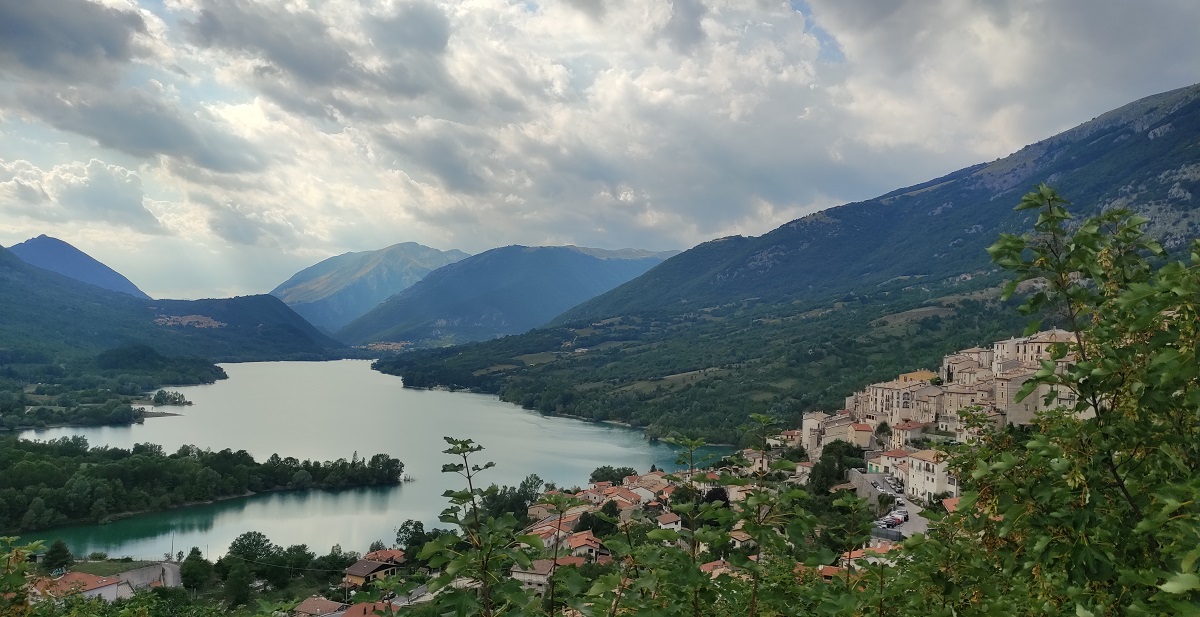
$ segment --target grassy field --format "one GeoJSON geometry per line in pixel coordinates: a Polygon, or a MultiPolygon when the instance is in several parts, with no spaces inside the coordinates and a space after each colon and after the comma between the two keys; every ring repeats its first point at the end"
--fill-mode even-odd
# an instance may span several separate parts
{"type": "Polygon", "coordinates": [[[109,576],[136,569],[155,563],[150,561],[132,561],[128,562],[120,561],[90,561],[76,563],[71,569],[75,571],[91,574],[98,576],[109,576]]]}

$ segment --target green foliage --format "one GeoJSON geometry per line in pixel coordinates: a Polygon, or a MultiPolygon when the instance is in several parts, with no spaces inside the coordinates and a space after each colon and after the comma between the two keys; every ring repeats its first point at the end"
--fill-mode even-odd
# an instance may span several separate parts
{"type": "Polygon", "coordinates": [[[74,562],[74,557],[65,543],[60,539],[56,539],[51,544],[44,557],[43,564],[48,571],[64,570],[70,567],[74,562]]]}
{"type": "Polygon", "coordinates": [[[821,457],[814,465],[808,480],[808,487],[811,492],[818,494],[826,494],[834,486],[846,482],[848,470],[854,468],[862,469],[866,467],[862,449],[845,441],[836,440],[827,444],[822,450],[821,457]]]}
{"type": "Polygon", "coordinates": [[[224,600],[228,607],[233,608],[247,603],[250,599],[252,578],[249,565],[235,559],[224,582],[223,595],[224,600]]]}
{"type": "MultiPolygon", "coordinates": [[[[213,382],[228,377],[221,368],[202,358],[164,356],[146,346],[125,346],[104,351],[95,357],[79,356],[71,352],[52,355],[25,351],[0,351],[0,429],[38,428],[50,425],[119,425],[140,422],[143,416],[142,410],[132,405],[139,403],[144,392],[166,385],[190,385],[213,382]]],[[[188,404],[180,394],[165,392],[154,400],[155,404],[188,404]]]]}
{"type": "Polygon", "coordinates": [[[155,444],[137,444],[130,450],[106,447],[89,448],[87,440],[79,436],[40,442],[0,436],[0,529],[30,531],[67,523],[103,521],[125,512],[144,511],[254,492],[291,488],[290,482],[298,472],[309,474],[312,486],[334,488],[398,484],[404,463],[385,454],[378,454],[365,461],[303,461],[275,456],[260,464],[244,451],[212,451],[186,445],[170,456],[155,444]]]}
{"type": "Polygon", "coordinates": [[[450,535],[437,538],[425,545],[419,557],[442,572],[429,583],[430,591],[445,590],[439,596],[439,606],[453,614],[461,616],[474,615],[493,617],[522,610],[533,602],[509,575],[510,568],[515,565],[527,567],[531,561],[528,555],[519,548],[520,541],[541,548],[540,538],[515,535],[520,525],[512,512],[499,517],[491,516],[483,511],[481,500],[499,489],[493,484],[485,490],[476,486],[479,474],[494,466],[492,462],[480,464],[471,462],[471,457],[484,449],[470,440],[462,440],[446,437],[449,447],[444,452],[460,462],[443,465],[443,472],[459,474],[466,482],[466,490],[449,490],[444,493],[451,505],[440,515],[441,522],[455,526],[466,546],[459,549],[450,535]],[[463,589],[450,585],[460,577],[477,582],[478,589],[463,589]]]}
{"type": "Polygon", "coordinates": [[[165,390],[158,390],[155,394],[152,399],[153,404],[157,406],[169,405],[178,406],[190,405],[191,403],[187,401],[183,394],[179,392],[169,392],[165,390]]]}
{"type": "Polygon", "coordinates": [[[204,558],[198,547],[192,547],[187,556],[180,565],[180,575],[183,586],[194,591],[204,589],[211,581],[213,574],[213,565],[204,558]]]}
{"type": "Polygon", "coordinates": [[[492,486],[480,499],[480,506],[485,516],[500,517],[507,513],[514,513],[520,521],[525,522],[527,510],[537,499],[541,493],[544,482],[535,474],[530,474],[516,487],[505,486],[501,487],[492,486]]]}
{"type": "Polygon", "coordinates": [[[610,482],[617,485],[621,485],[625,477],[638,474],[633,467],[614,467],[610,465],[604,465],[593,470],[589,477],[589,482],[593,483],[604,482],[610,482]]]}
{"type": "Polygon", "coordinates": [[[988,441],[971,464],[959,463],[980,487],[963,497],[971,507],[964,524],[981,528],[985,514],[1003,519],[983,529],[1012,560],[1005,573],[1021,579],[1039,601],[1077,608],[1081,615],[1121,612],[1181,614],[1200,603],[1200,588],[1185,582],[1196,577],[1200,534],[1200,486],[1195,471],[1200,463],[1200,374],[1196,366],[1200,344],[1200,241],[1193,242],[1191,262],[1156,262],[1163,250],[1141,232],[1147,220],[1116,208],[1075,225],[1058,193],[1044,185],[1025,197],[1017,208],[1038,213],[1034,234],[1023,238],[1004,234],[991,249],[993,260],[1019,275],[1010,288],[1023,281],[1038,280],[1044,285],[1022,308],[1027,311],[1055,309],[1075,328],[1075,340],[1054,346],[1053,355],[1021,393],[1029,396],[1038,385],[1074,394],[1075,407],[1042,414],[1032,435],[1002,434],[988,441]],[[1072,563],[1071,569],[1053,567],[1061,563],[1072,563]]]}

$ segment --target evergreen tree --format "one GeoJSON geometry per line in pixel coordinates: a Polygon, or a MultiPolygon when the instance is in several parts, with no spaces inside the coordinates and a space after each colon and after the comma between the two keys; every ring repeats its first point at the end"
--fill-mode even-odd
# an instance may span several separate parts
{"type": "Polygon", "coordinates": [[[50,546],[44,558],[43,562],[47,570],[52,571],[69,568],[74,562],[73,555],[63,540],[57,538],[50,546]]]}

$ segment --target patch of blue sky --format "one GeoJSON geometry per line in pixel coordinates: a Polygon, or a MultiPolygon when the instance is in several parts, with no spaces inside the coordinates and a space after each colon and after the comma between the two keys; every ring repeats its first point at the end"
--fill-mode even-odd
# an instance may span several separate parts
{"type": "Polygon", "coordinates": [[[826,31],[818,26],[812,16],[811,7],[803,0],[791,0],[790,4],[793,10],[799,12],[804,15],[806,22],[806,31],[816,37],[820,44],[818,60],[830,63],[841,63],[845,61],[845,57],[836,39],[826,31]]]}

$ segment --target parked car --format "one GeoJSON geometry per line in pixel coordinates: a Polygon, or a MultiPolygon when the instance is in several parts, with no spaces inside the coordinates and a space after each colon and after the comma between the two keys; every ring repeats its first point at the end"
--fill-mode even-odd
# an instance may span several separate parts
{"type": "Polygon", "coordinates": [[[907,521],[911,518],[908,512],[903,510],[898,510],[890,513],[889,516],[898,518],[902,521],[907,521]]]}

